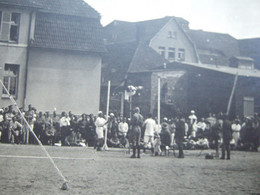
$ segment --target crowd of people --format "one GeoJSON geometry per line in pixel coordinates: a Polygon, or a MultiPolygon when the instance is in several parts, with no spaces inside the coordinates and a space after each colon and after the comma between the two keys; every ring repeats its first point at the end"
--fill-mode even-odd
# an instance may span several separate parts
{"type": "Polygon", "coordinates": [[[165,155],[167,150],[171,148],[179,148],[179,158],[183,158],[183,149],[202,149],[215,148],[217,157],[219,152],[218,149],[221,144],[222,148],[222,158],[224,157],[223,150],[227,150],[227,158],[230,158],[230,149],[247,150],[257,151],[259,145],[260,129],[259,131],[260,118],[256,113],[254,117],[247,117],[241,120],[238,116],[231,122],[226,115],[221,113],[217,115],[211,114],[207,117],[198,119],[194,110],[191,111],[189,117],[180,116],[169,119],[163,116],[161,124],[158,124],[158,120],[149,113],[145,120],[140,113],[140,109],[136,108],[131,119],[118,116],[111,112],[107,118],[100,110],[96,116],[93,114],[82,114],[81,116],[75,115],[72,112],[57,114],[55,110],[53,113],[45,112],[37,112],[37,109],[29,105],[27,110],[20,109],[21,113],[16,111],[11,104],[6,108],[0,109],[0,131],[2,143],[29,144],[37,144],[37,140],[35,136],[45,145],[78,146],[94,146],[99,152],[106,141],[108,147],[119,147],[126,148],[133,147],[133,153],[132,157],[140,157],[140,149],[146,150],[150,148],[152,155],[165,155]],[[28,124],[22,119],[25,118],[28,124]]]}

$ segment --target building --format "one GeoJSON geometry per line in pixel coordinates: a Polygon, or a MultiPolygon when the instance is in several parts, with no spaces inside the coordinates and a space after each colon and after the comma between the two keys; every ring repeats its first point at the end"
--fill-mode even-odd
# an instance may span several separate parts
{"type": "MultiPolygon", "coordinates": [[[[10,94],[15,98],[20,107],[27,107],[30,103],[40,111],[52,111],[55,107],[58,112],[71,110],[74,113],[80,114],[84,112],[89,113],[96,113],[99,108],[100,84],[101,72],[101,55],[105,50],[102,35],[102,27],[100,23],[100,14],[82,0],[0,0],[0,65],[2,68],[0,72],[1,77],[10,94]]],[[[1,98],[0,103],[2,107],[9,105],[10,101],[5,91],[1,89],[1,98]]]]}
{"type": "MultiPolygon", "coordinates": [[[[140,106],[144,114],[152,113],[156,116],[158,104],[158,78],[160,78],[160,100],[162,116],[170,116],[182,113],[187,114],[192,109],[197,109],[200,115],[204,115],[210,112],[226,111],[233,83],[234,82],[233,73],[242,71],[241,75],[245,76],[247,71],[253,72],[252,75],[256,74],[257,82],[260,72],[254,69],[254,59],[240,56],[240,50],[238,41],[229,35],[225,34],[189,29],[189,23],[182,18],[174,17],[166,17],[158,19],[138,22],[114,21],[105,27],[105,41],[108,52],[103,61],[102,78],[101,102],[105,102],[104,98],[107,89],[106,82],[111,79],[112,91],[111,111],[116,112],[120,110],[122,115],[123,110],[128,117],[129,109],[135,106],[140,106]],[[195,93],[191,92],[198,88],[190,78],[194,76],[193,72],[198,69],[207,72],[209,71],[212,78],[217,78],[213,84],[223,83],[224,89],[219,88],[220,92],[226,92],[218,99],[214,100],[196,98],[192,101],[195,93]],[[134,95],[131,102],[123,100],[124,93],[119,90],[130,85],[137,86],[143,86],[143,89],[134,95]],[[223,68],[228,71],[220,72],[223,68]],[[222,80],[222,76],[228,78],[222,80]],[[232,74],[228,73],[232,70],[232,74]],[[219,106],[222,102],[223,106],[219,106]]],[[[240,114],[244,112],[232,106],[232,114],[240,114]]],[[[203,81],[201,84],[205,87],[207,83],[203,81]]],[[[203,93],[207,93],[207,88],[204,88],[203,93]]],[[[101,104],[103,110],[105,103],[101,104]]],[[[211,78],[206,77],[206,81],[211,78]]],[[[254,95],[251,92],[250,97],[254,95]]]]}

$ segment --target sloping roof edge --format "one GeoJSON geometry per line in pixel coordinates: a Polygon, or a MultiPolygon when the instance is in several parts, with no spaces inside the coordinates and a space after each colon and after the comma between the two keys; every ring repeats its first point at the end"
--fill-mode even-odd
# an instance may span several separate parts
{"type": "Polygon", "coordinates": [[[260,71],[256,69],[244,69],[231,67],[216,65],[218,66],[214,66],[209,64],[202,64],[186,62],[173,62],[172,65],[177,64],[177,65],[179,64],[181,65],[205,69],[215,71],[224,73],[228,74],[241,76],[246,77],[251,77],[260,78],[260,71]]]}

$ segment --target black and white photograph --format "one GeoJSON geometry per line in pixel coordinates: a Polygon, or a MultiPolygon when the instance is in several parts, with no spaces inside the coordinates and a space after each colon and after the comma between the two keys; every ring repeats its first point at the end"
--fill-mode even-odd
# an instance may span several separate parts
{"type": "Polygon", "coordinates": [[[113,195],[183,195],[187,194],[210,195],[260,195],[260,24],[260,0],[254,0],[68,0],[0,0],[0,194],[6,195],[49,194],[94,195],[98,194],[113,195]]]}

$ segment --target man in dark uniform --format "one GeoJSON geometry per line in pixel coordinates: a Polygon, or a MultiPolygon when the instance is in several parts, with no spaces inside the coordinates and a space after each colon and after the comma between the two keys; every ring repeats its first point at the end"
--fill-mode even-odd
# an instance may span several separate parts
{"type": "Polygon", "coordinates": [[[227,160],[230,160],[230,142],[232,138],[232,129],[231,125],[232,125],[230,121],[228,120],[227,115],[223,115],[223,122],[222,131],[223,139],[222,154],[221,159],[225,159],[225,151],[227,151],[227,160]]]}
{"type": "Polygon", "coordinates": [[[176,124],[175,140],[179,150],[179,153],[178,158],[184,158],[183,147],[183,142],[185,134],[185,121],[182,117],[181,119],[177,119],[176,124]]]}
{"type": "Polygon", "coordinates": [[[134,113],[132,117],[131,124],[132,127],[130,132],[130,136],[133,149],[133,156],[132,154],[131,158],[136,158],[136,148],[137,150],[137,158],[140,158],[140,146],[141,132],[141,128],[143,124],[143,117],[140,113],[140,111],[139,107],[137,107],[134,109],[134,113]]]}

